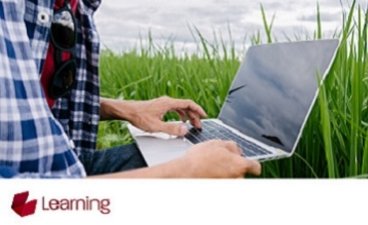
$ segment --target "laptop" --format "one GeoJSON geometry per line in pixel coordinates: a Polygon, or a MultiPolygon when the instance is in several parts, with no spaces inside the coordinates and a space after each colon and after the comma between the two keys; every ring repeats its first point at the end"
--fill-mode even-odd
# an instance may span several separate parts
{"type": "Polygon", "coordinates": [[[333,63],[340,41],[332,38],[331,40],[320,40],[270,44],[254,46],[249,48],[239,69],[233,81],[218,118],[202,120],[202,130],[191,127],[188,134],[184,137],[175,137],[161,133],[146,133],[131,125],[127,125],[144,158],[149,166],[163,163],[181,156],[193,145],[202,142],[213,139],[232,140],[236,142],[243,152],[244,157],[261,161],[272,160],[291,156],[296,148],[306,122],[319,93],[319,81],[325,79],[333,63]]]}

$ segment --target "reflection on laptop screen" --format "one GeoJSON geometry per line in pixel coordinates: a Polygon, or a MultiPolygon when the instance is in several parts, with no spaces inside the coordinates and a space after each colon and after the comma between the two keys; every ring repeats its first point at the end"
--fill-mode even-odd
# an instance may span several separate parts
{"type": "Polygon", "coordinates": [[[249,49],[242,65],[233,83],[219,117],[225,123],[239,130],[245,134],[257,140],[288,152],[291,152],[296,141],[304,121],[313,102],[318,86],[318,73],[321,78],[325,74],[331,63],[338,45],[338,40],[325,40],[321,41],[315,41],[277,44],[256,46],[249,49]]]}

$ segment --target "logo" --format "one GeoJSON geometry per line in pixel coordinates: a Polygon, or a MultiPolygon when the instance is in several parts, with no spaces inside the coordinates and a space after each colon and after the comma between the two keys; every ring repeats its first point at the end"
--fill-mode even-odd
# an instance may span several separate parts
{"type": "MultiPolygon", "coordinates": [[[[111,202],[109,198],[94,198],[89,196],[85,196],[85,198],[48,198],[43,195],[39,202],[40,205],[39,208],[41,212],[54,212],[58,211],[65,212],[69,212],[96,211],[104,215],[111,214],[110,204],[111,202]]],[[[29,191],[24,192],[20,193],[14,195],[12,203],[11,208],[15,213],[21,217],[26,217],[35,214],[38,199],[28,200],[29,195],[29,191]]]]}
{"type": "Polygon", "coordinates": [[[32,200],[27,202],[28,196],[29,196],[29,192],[27,191],[28,192],[19,193],[14,195],[12,205],[11,207],[13,211],[21,217],[23,217],[31,215],[35,213],[36,208],[37,200],[32,200]]]}

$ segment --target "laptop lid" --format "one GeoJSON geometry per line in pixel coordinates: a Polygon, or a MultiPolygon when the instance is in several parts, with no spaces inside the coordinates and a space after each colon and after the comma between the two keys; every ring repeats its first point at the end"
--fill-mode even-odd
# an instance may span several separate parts
{"type": "Polygon", "coordinates": [[[290,153],[295,149],[303,127],[317,97],[318,91],[318,77],[325,78],[336,54],[339,40],[319,40],[317,41],[311,41],[283,43],[255,46],[249,48],[241,66],[232,84],[220,114],[219,119],[228,125],[237,129],[246,135],[266,144],[290,153]]]}

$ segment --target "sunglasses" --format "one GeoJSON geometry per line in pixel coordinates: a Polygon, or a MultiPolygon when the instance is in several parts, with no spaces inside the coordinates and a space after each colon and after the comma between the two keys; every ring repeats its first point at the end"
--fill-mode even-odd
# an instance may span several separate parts
{"type": "Polygon", "coordinates": [[[74,54],[76,43],[77,35],[76,28],[76,20],[72,11],[69,1],[65,1],[65,3],[63,7],[54,12],[53,20],[51,26],[51,41],[55,48],[54,55],[55,64],[56,69],[51,81],[49,89],[50,96],[55,99],[63,96],[70,92],[75,82],[76,70],[77,66],[74,58],[74,54]],[[63,62],[62,57],[63,52],[71,52],[71,59],[63,62]]]}

